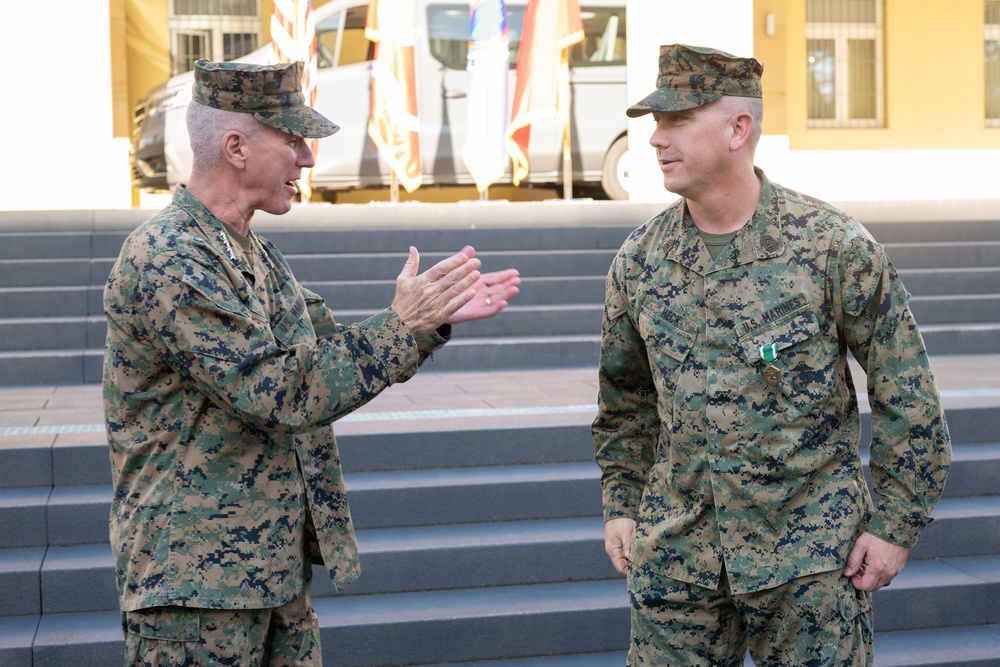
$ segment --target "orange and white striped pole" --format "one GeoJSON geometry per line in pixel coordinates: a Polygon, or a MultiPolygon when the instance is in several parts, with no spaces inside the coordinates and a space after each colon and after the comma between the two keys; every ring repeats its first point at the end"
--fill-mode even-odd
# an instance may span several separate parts
{"type": "MultiPolygon", "coordinates": [[[[316,109],[317,95],[317,50],[314,19],[311,0],[273,0],[273,6],[270,27],[270,42],[275,63],[303,61],[302,88],[306,103],[312,108],[316,109]]],[[[312,169],[302,175],[300,182],[303,203],[310,201],[312,190],[312,169]]],[[[315,160],[318,160],[318,139],[310,139],[309,144],[315,160]]]]}

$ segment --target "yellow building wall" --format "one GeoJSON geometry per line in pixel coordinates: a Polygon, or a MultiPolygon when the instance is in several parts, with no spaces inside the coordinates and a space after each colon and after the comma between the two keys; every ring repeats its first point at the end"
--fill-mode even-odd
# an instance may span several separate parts
{"type": "MultiPolygon", "coordinates": [[[[119,131],[131,133],[132,111],[137,101],[154,87],[167,81],[170,75],[168,16],[168,0],[109,0],[112,24],[112,69],[116,84],[114,94],[116,137],[119,131]],[[119,116],[124,108],[124,118],[119,116]]],[[[262,38],[260,45],[267,44],[270,37],[270,22],[273,4],[272,0],[262,0],[261,6],[262,38]]],[[[331,0],[313,0],[313,8],[319,7],[331,0]]]]}
{"type": "Polygon", "coordinates": [[[765,105],[763,128],[765,134],[787,134],[788,100],[788,72],[786,0],[755,0],[753,13],[754,17],[754,57],[764,65],[761,81],[765,105]],[[773,34],[768,34],[768,23],[773,24],[773,34]]]}
{"type": "MultiPolygon", "coordinates": [[[[784,70],[789,84],[786,91],[770,91],[767,80],[763,82],[768,113],[784,92],[786,132],[792,150],[945,150],[1000,149],[1000,130],[984,127],[984,25],[982,0],[884,0],[885,48],[885,126],[880,128],[808,128],[806,122],[806,84],[805,0],[756,0],[755,6],[785,5],[776,12],[783,17],[786,39],[784,70]]],[[[782,133],[779,123],[770,125],[765,121],[765,132],[782,133]]],[[[761,49],[770,49],[766,40],[762,38],[761,49]]]]}

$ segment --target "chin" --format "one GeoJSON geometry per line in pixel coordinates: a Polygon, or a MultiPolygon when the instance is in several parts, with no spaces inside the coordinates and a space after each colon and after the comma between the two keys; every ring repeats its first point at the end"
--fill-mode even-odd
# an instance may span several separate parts
{"type": "Polygon", "coordinates": [[[265,212],[272,215],[282,215],[290,211],[292,207],[292,203],[291,199],[286,200],[274,203],[261,208],[265,212]]]}

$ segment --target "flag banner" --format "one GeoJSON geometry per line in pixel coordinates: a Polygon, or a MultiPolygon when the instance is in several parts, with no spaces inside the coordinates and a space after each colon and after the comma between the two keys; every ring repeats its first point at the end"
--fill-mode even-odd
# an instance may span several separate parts
{"type": "Polygon", "coordinates": [[[419,138],[419,124],[414,59],[413,9],[412,0],[372,0],[368,7],[365,32],[365,37],[376,44],[372,72],[369,135],[382,156],[407,192],[412,192],[422,184],[419,138]]]}
{"type": "Polygon", "coordinates": [[[467,135],[462,158],[480,193],[502,177],[506,170],[508,161],[506,142],[507,120],[507,87],[510,53],[504,0],[470,0],[470,37],[468,46],[467,135]]]}
{"type": "Polygon", "coordinates": [[[530,138],[530,124],[540,120],[556,120],[566,124],[569,116],[569,72],[565,49],[585,38],[579,0],[527,0],[516,69],[516,81],[511,120],[507,132],[507,149],[512,161],[513,184],[518,185],[529,173],[528,145],[530,138]]]}
{"type": "MultiPolygon", "coordinates": [[[[279,63],[302,61],[304,64],[301,83],[306,104],[315,109],[317,102],[317,78],[318,74],[316,34],[311,0],[273,0],[273,6],[270,27],[270,41],[274,62],[279,63]]],[[[299,184],[303,201],[307,201],[311,198],[312,182],[312,170],[304,170],[299,184]]],[[[315,160],[318,162],[319,139],[308,139],[315,160]]]]}

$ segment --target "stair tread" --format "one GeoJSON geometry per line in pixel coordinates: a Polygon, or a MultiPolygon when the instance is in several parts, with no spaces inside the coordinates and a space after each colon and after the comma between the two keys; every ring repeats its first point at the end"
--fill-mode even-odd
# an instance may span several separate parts
{"type": "Polygon", "coordinates": [[[464,589],[321,598],[315,600],[314,605],[323,626],[344,626],[469,618],[475,618],[545,612],[569,612],[577,609],[622,608],[628,605],[626,585],[623,579],[565,583],[551,583],[472,589],[464,589]]]}
{"type": "Polygon", "coordinates": [[[1000,624],[898,631],[880,633],[876,632],[875,639],[876,667],[913,667],[937,665],[944,667],[950,664],[965,664],[974,659],[990,661],[981,663],[984,667],[997,664],[996,660],[1000,654],[1000,624]]]}

